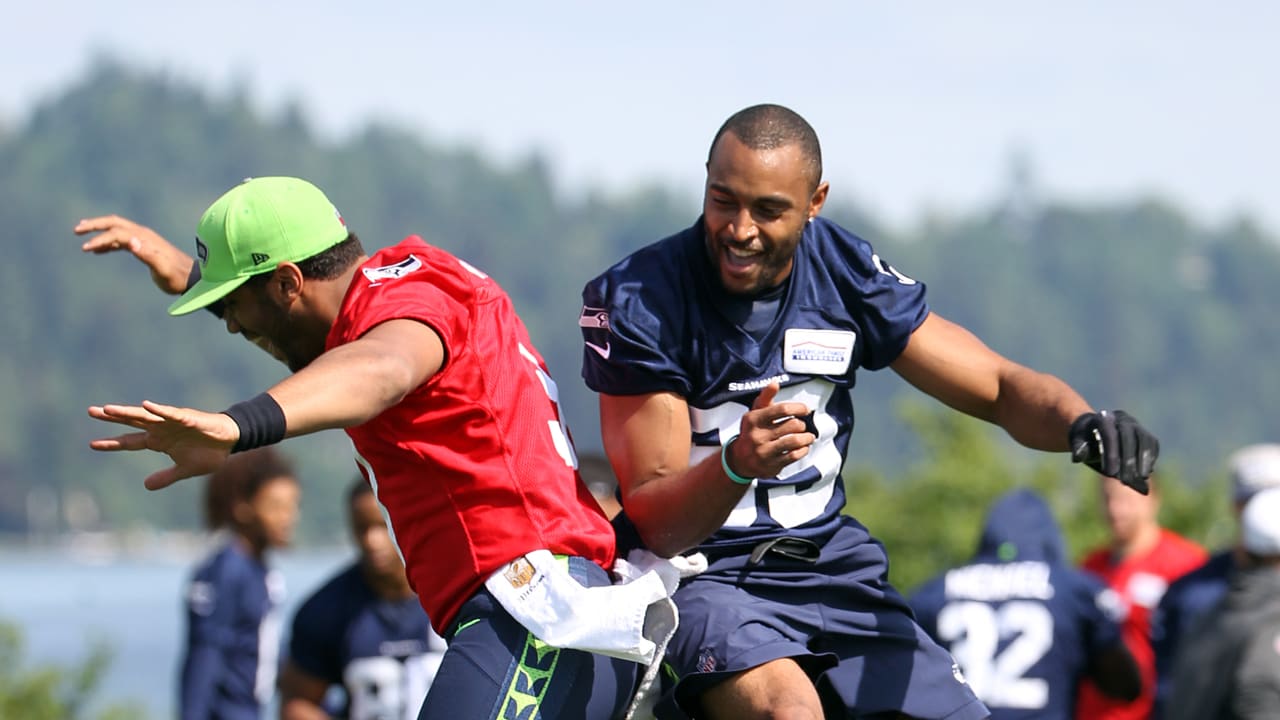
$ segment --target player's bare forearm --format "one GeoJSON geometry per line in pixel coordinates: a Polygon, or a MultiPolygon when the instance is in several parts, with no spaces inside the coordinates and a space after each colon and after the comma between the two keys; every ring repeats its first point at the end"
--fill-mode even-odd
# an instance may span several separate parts
{"type": "Polygon", "coordinates": [[[410,392],[428,380],[443,365],[443,346],[433,330],[413,320],[393,320],[375,327],[360,339],[325,352],[301,370],[271,388],[268,392],[280,405],[286,417],[287,437],[303,435],[325,429],[351,427],[366,422],[400,401],[410,392]]]}
{"type": "Polygon", "coordinates": [[[1048,451],[1066,451],[1068,431],[1073,419],[1092,410],[1079,394],[1058,378],[1017,364],[993,351],[966,329],[931,313],[912,335],[906,348],[892,364],[892,368],[914,386],[951,407],[977,418],[999,425],[1022,445],[1048,451]]]}
{"type": "Polygon", "coordinates": [[[1022,445],[1039,450],[1061,452],[1069,450],[1068,435],[1072,422],[1081,415],[1093,411],[1088,403],[1073,389],[1059,378],[1021,366],[1012,365],[1003,375],[992,419],[1022,445]]]}
{"type": "Polygon", "coordinates": [[[618,477],[624,509],[650,550],[660,555],[669,557],[697,544],[721,526],[746,489],[729,481],[720,474],[718,458],[713,457],[689,467],[690,441],[687,405],[682,398],[668,392],[642,396],[600,396],[601,427],[605,450],[618,477]]]}
{"type": "MultiPolygon", "coordinates": [[[[691,444],[687,402],[673,393],[657,393],[640,396],[600,396],[601,418],[605,450],[618,476],[625,510],[650,550],[668,557],[697,545],[720,528],[751,485],[733,481],[725,471],[719,453],[713,453],[690,467],[691,444]]],[[[802,403],[771,403],[779,388],[774,385],[762,392],[755,405],[740,421],[740,436],[732,443],[727,461],[742,477],[774,477],[788,464],[803,457],[814,437],[805,431],[803,422],[792,417],[804,415],[807,409],[802,403]]]]}
{"type": "Polygon", "coordinates": [[[720,468],[718,456],[712,456],[675,474],[650,479],[624,495],[623,506],[648,549],[662,557],[670,557],[696,546],[720,528],[743,495],[747,486],[736,485],[725,478],[720,468]]]}

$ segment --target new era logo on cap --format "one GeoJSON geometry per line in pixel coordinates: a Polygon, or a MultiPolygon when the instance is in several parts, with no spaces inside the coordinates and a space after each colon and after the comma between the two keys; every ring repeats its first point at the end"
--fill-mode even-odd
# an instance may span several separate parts
{"type": "Polygon", "coordinates": [[[269,255],[262,253],[255,253],[257,252],[251,254],[252,263],[256,266],[261,265],[269,260],[269,255]]]}

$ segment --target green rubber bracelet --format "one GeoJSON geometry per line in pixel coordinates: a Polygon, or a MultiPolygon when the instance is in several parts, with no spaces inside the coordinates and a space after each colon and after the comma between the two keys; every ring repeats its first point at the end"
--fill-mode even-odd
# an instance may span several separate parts
{"type": "Polygon", "coordinates": [[[727,453],[729,446],[739,437],[735,435],[722,445],[721,456],[721,465],[728,478],[735,483],[743,485],[749,485],[754,482],[754,478],[745,478],[735,473],[729,466],[727,460],[727,453]]]}

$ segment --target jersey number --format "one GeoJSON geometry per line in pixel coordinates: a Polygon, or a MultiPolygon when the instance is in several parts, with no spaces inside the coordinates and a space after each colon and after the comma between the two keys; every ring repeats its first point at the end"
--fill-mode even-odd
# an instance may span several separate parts
{"type": "Polygon", "coordinates": [[[534,370],[554,408],[556,419],[547,422],[554,446],[566,465],[576,469],[579,464],[559,405],[557,385],[547,372],[543,369],[538,360],[523,344],[519,344],[519,349],[523,357],[532,363],[534,370]]]}
{"type": "Polygon", "coordinates": [[[946,604],[939,614],[937,629],[940,640],[947,644],[973,690],[988,706],[1023,709],[1042,709],[1048,704],[1048,682],[1043,679],[1024,677],[1025,673],[1052,649],[1054,620],[1048,609],[1040,603],[1025,601],[1011,601],[996,608],[981,602],[963,601],[946,604]],[[1003,650],[999,650],[1001,641],[1014,638],[1003,650]]]}
{"type": "Polygon", "coordinates": [[[419,709],[433,680],[440,661],[440,654],[426,654],[407,657],[401,660],[391,657],[372,657],[353,660],[345,669],[343,679],[349,701],[348,715],[351,720],[412,720],[418,716],[419,709]]]}
{"type": "MultiPolygon", "coordinates": [[[[815,380],[782,389],[774,402],[799,401],[814,409],[813,421],[818,437],[810,447],[808,455],[785,468],[778,478],[782,480],[810,467],[817,467],[821,476],[804,490],[797,490],[797,485],[776,485],[767,490],[767,512],[774,521],[785,528],[794,528],[821,517],[833,497],[843,459],[834,441],[838,429],[836,420],[823,410],[835,388],[829,383],[815,380]]],[[[758,516],[754,493],[748,491],[730,514],[723,527],[747,527],[755,523],[758,516]]],[[[727,422],[720,430],[722,444],[738,432],[739,413],[731,415],[732,422],[727,422]]],[[[701,456],[720,451],[718,446],[710,449],[696,448],[701,456]]],[[[701,458],[695,455],[690,459],[695,462],[701,458]]]]}

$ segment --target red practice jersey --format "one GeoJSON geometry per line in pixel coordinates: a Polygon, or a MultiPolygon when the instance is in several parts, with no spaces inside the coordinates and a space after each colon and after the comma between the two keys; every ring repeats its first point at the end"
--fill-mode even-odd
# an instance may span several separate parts
{"type": "Polygon", "coordinates": [[[582,556],[609,570],[615,552],[614,531],[577,475],[574,450],[559,413],[556,388],[505,292],[492,279],[448,253],[412,236],[368,259],[354,279],[327,339],[326,350],[351,342],[378,324],[395,319],[413,319],[432,327],[442,340],[446,356],[442,370],[400,402],[363,425],[346,429],[358,452],[358,461],[375,490],[406,563],[408,577],[438,632],[444,633],[462,604],[502,565],[527,552],[545,547],[555,553],[582,556]]]}
{"type": "Polygon", "coordinates": [[[1207,557],[1206,551],[1199,545],[1163,528],[1158,542],[1148,553],[1114,563],[1109,548],[1100,548],[1089,553],[1081,564],[1084,569],[1102,578],[1120,597],[1129,610],[1122,628],[1122,636],[1138,664],[1143,686],[1141,696],[1130,704],[1105,696],[1088,680],[1082,681],[1076,713],[1077,720],[1148,720],[1153,709],[1155,674],[1154,652],[1150,640],[1150,617],[1169,583],[1203,564],[1207,557]]]}

